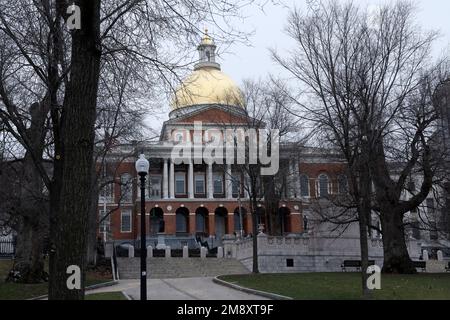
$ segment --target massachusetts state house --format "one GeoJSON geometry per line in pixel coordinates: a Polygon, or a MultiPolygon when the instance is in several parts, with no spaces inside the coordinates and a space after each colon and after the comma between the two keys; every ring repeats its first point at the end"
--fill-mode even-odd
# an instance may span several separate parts
{"type": "MultiPolygon", "coordinates": [[[[252,234],[252,217],[249,204],[249,195],[244,185],[246,177],[231,164],[201,163],[185,158],[182,164],[178,164],[171,160],[172,149],[179,143],[192,139],[195,123],[201,122],[204,130],[227,125],[237,127],[246,123],[246,113],[242,106],[242,98],[239,88],[222,70],[215,57],[216,46],[212,38],[206,33],[198,47],[199,59],[192,72],[177,90],[171,103],[171,110],[168,121],[163,124],[159,142],[151,144],[120,148],[108,157],[103,171],[99,202],[100,235],[106,240],[133,244],[140,236],[140,204],[139,179],[135,169],[135,162],[142,151],[150,162],[150,171],[147,177],[146,198],[147,244],[155,247],[165,244],[177,249],[186,245],[195,247],[198,238],[208,242],[210,248],[220,246],[224,236],[247,236],[252,234]],[[104,219],[105,213],[111,213],[104,219]]],[[[280,162],[288,163],[290,175],[285,179],[286,187],[280,202],[279,213],[283,234],[303,234],[307,226],[309,205],[313,199],[346,191],[345,165],[338,156],[319,149],[284,145],[280,149],[280,162]]],[[[258,207],[257,223],[261,229],[265,227],[264,201],[258,207]]]]}

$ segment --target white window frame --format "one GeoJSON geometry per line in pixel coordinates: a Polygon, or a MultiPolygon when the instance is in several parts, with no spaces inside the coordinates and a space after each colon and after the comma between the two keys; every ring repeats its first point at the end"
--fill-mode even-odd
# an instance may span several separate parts
{"type": "Polygon", "coordinates": [[[233,195],[238,194],[238,198],[240,195],[242,190],[241,189],[242,185],[241,176],[239,173],[232,173],[231,181],[232,183],[232,190],[231,190],[233,195]],[[234,188],[237,187],[237,193],[233,192],[235,191],[234,188]]]}
{"type": "Polygon", "coordinates": [[[331,182],[330,178],[327,174],[323,173],[317,177],[316,186],[316,194],[318,198],[325,198],[325,196],[321,195],[321,191],[320,184],[321,177],[326,177],[328,181],[327,186],[327,196],[330,196],[331,194],[331,190],[330,185],[331,187],[331,182]]]}
{"type": "Polygon", "coordinates": [[[219,173],[213,173],[213,193],[216,194],[223,194],[224,192],[224,179],[223,174],[219,173]],[[216,192],[215,183],[219,180],[215,178],[220,177],[221,183],[221,192],[216,192]]]}
{"type": "Polygon", "coordinates": [[[121,233],[132,233],[132,227],[133,224],[132,219],[132,211],[129,209],[124,209],[122,210],[121,211],[121,220],[120,229],[121,233]],[[125,214],[127,214],[129,217],[129,222],[130,228],[129,226],[129,231],[123,229],[123,219],[125,214]]]}
{"type": "Polygon", "coordinates": [[[120,181],[121,183],[120,188],[121,186],[121,191],[120,198],[121,202],[128,203],[132,203],[133,201],[133,177],[131,174],[127,173],[123,173],[120,177],[120,181]],[[130,188],[129,193],[130,199],[126,199],[124,196],[124,188],[128,188],[126,187],[130,188]],[[127,182],[123,181],[125,180],[124,177],[129,177],[129,181],[127,182]]]}
{"type": "Polygon", "coordinates": [[[187,193],[186,186],[186,173],[184,172],[175,172],[175,195],[180,195],[178,196],[184,195],[187,193]],[[183,192],[179,192],[177,189],[177,182],[182,180],[178,180],[177,178],[179,177],[183,177],[183,192]]]}
{"type": "Polygon", "coordinates": [[[148,189],[147,196],[151,199],[160,199],[162,196],[162,176],[160,175],[150,175],[148,181],[148,189]],[[159,196],[153,196],[152,193],[152,188],[153,184],[152,183],[152,179],[159,179],[159,196]]]}
{"type": "Polygon", "coordinates": [[[194,176],[194,193],[197,194],[206,194],[206,178],[204,173],[195,173],[194,176]],[[202,181],[203,185],[203,191],[201,192],[197,192],[197,183],[198,181],[202,181]],[[201,177],[201,179],[196,179],[199,177],[201,177]]]}
{"type": "Polygon", "coordinates": [[[105,182],[107,182],[100,191],[99,200],[99,202],[104,203],[102,202],[110,203],[114,203],[115,187],[115,183],[113,178],[112,177],[108,177],[105,182]],[[105,195],[105,190],[106,192],[109,187],[111,190],[111,194],[109,195],[105,195]]]}
{"type": "MultiPolygon", "coordinates": [[[[107,215],[109,216],[99,224],[99,233],[103,234],[102,235],[106,232],[106,234],[110,234],[111,230],[110,228],[111,222],[111,215],[107,215]]],[[[104,218],[104,217],[108,212],[108,210],[100,209],[99,212],[99,221],[104,218]]]]}
{"type": "Polygon", "coordinates": [[[300,196],[303,198],[310,198],[311,196],[310,178],[309,177],[307,174],[301,174],[299,178],[300,182],[300,196]],[[302,178],[306,178],[307,186],[307,195],[303,195],[302,180],[302,178]]]}

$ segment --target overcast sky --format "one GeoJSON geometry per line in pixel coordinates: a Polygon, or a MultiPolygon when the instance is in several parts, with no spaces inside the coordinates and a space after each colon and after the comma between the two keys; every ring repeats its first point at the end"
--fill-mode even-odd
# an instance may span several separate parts
{"type": "MultiPolygon", "coordinates": [[[[242,27],[243,31],[255,31],[250,38],[251,45],[237,44],[233,45],[223,54],[218,59],[222,66],[222,70],[240,85],[244,79],[263,77],[269,73],[277,75],[284,74],[277,65],[271,60],[269,48],[274,48],[281,52],[292,47],[292,42],[284,31],[289,9],[281,5],[275,5],[269,0],[264,7],[264,11],[256,7],[248,7],[243,14],[247,17],[242,27]]],[[[417,0],[418,12],[418,19],[425,29],[440,30],[441,38],[437,41],[433,53],[437,56],[450,53],[450,0],[417,0]]],[[[157,119],[149,119],[152,125],[161,126],[161,120],[166,120],[170,109],[168,105],[157,119]]],[[[306,9],[306,0],[282,0],[289,7],[295,6],[306,9]]],[[[387,2],[376,0],[354,0],[368,6],[374,6],[387,2]]],[[[214,27],[209,30],[214,34],[214,27]]]]}

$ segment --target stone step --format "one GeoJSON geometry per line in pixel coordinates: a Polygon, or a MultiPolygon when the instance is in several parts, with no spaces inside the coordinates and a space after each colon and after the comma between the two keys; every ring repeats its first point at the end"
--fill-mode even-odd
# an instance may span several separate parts
{"type": "MultiPolygon", "coordinates": [[[[220,275],[235,274],[245,274],[250,272],[240,262],[234,259],[211,259],[189,258],[185,259],[181,258],[149,258],[147,261],[147,266],[148,278],[158,279],[159,278],[163,279],[172,278],[199,277],[208,277],[220,275]]],[[[117,258],[120,279],[135,279],[139,278],[140,270],[140,258],[117,258]]]]}

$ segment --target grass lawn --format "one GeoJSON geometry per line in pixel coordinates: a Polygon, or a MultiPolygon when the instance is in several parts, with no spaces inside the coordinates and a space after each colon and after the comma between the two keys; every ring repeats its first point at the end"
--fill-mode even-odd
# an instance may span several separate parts
{"type": "Polygon", "coordinates": [[[100,293],[88,295],[86,295],[85,300],[127,300],[125,296],[120,292],[108,292],[104,293],[100,293]]]}
{"type": "MultiPolygon", "coordinates": [[[[299,300],[348,300],[361,299],[361,282],[359,273],[307,273],[303,274],[269,274],[234,276],[221,276],[220,279],[242,286],[262,291],[274,293],[290,297],[299,300]]],[[[450,274],[418,274],[414,275],[381,275],[381,290],[373,291],[373,298],[380,300],[450,300],[450,274]]]]}
{"type": "MultiPolygon", "coordinates": [[[[34,284],[27,284],[5,283],[4,281],[6,278],[8,273],[12,266],[13,260],[0,260],[0,300],[22,300],[40,296],[42,295],[46,295],[48,291],[48,283],[34,284]]],[[[94,273],[88,272],[86,282],[87,286],[112,281],[112,278],[106,278],[98,274],[94,273]]]]}

